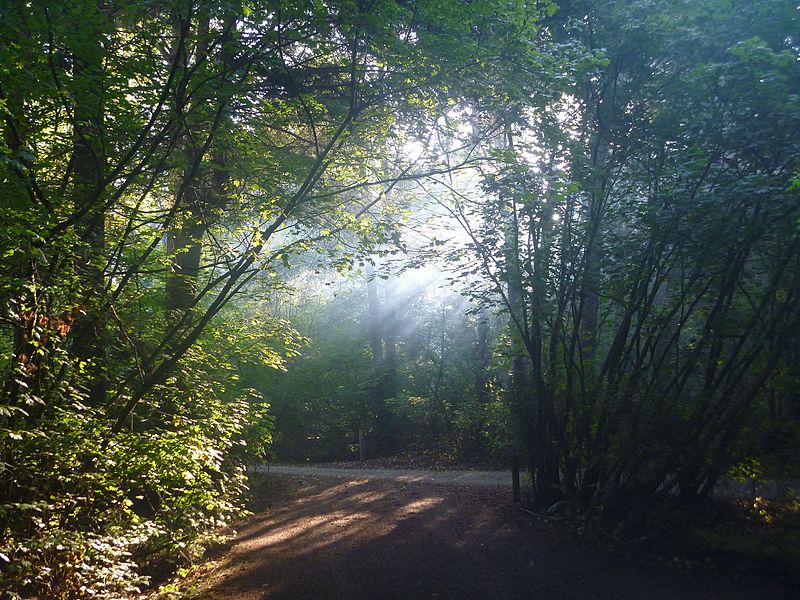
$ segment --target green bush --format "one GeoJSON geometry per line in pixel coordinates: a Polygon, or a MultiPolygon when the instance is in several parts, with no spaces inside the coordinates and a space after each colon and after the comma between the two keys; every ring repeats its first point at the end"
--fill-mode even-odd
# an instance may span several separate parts
{"type": "Polygon", "coordinates": [[[194,560],[221,527],[243,514],[242,504],[246,485],[245,465],[269,443],[271,426],[265,401],[255,391],[236,387],[233,367],[212,358],[200,344],[188,355],[179,372],[149,395],[132,416],[129,428],[113,433],[112,421],[101,408],[88,407],[78,387],[38,385],[40,395],[24,404],[28,418],[9,419],[0,433],[2,460],[0,529],[3,587],[8,598],[128,598],[152,579],[163,577],[174,567],[194,560]]]}

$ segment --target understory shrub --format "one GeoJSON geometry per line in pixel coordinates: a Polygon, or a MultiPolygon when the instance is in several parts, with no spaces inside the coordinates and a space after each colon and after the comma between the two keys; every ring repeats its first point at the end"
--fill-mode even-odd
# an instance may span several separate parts
{"type": "Polygon", "coordinates": [[[52,385],[46,398],[28,399],[17,418],[10,418],[0,433],[0,555],[1,599],[45,598],[129,598],[176,567],[197,558],[223,525],[244,514],[242,502],[246,484],[245,464],[270,441],[270,424],[263,399],[254,390],[238,389],[232,367],[213,360],[199,347],[192,352],[177,374],[152,392],[131,416],[125,430],[114,432],[111,419],[102,408],[89,407],[81,391],[64,384],[54,394],[52,385]]]}

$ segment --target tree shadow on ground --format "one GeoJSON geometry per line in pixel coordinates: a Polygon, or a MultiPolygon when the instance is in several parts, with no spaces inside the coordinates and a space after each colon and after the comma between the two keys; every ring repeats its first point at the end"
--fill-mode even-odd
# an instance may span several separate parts
{"type": "Polygon", "coordinates": [[[256,517],[241,530],[223,567],[223,572],[209,592],[211,598],[245,600],[268,599],[364,599],[399,600],[423,598],[485,599],[708,599],[745,600],[787,598],[796,591],[773,584],[692,572],[664,565],[646,566],[633,558],[601,550],[564,533],[559,528],[514,510],[507,491],[378,481],[350,481],[320,479],[307,481],[297,489],[298,497],[281,507],[256,517]]]}

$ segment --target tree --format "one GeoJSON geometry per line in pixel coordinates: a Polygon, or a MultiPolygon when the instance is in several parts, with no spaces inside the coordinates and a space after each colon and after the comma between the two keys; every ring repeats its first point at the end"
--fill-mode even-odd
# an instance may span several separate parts
{"type": "Polygon", "coordinates": [[[787,2],[762,9],[743,4],[698,8],[650,3],[569,4],[549,20],[555,39],[581,41],[587,52],[576,64],[576,76],[542,105],[517,104],[527,118],[513,123],[516,139],[531,140],[517,150],[498,151],[495,170],[487,170],[486,194],[473,205],[462,198],[453,211],[471,236],[471,248],[481,263],[485,280],[511,318],[511,329],[527,355],[527,395],[517,420],[530,426],[523,431],[538,501],[547,505],[564,493],[619,519],[633,504],[675,493],[688,505],[705,498],[731,463],[732,452],[783,353],[797,343],[797,314],[792,291],[797,277],[797,205],[791,183],[797,164],[797,146],[787,131],[794,129],[796,96],[789,92],[798,75],[789,28],[797,23],[787,2]]]}
{"type": "MultiPolygon", "coordinates": [[[[2,10],[0,101],[3,114],[2,179],[0,300],[7,309],[3,316],[2,497],[9,509],[2,524],[16,578],[24,561],[45,566],[55,552],[65,567],[94,547],[86,531],[98,536],[112,564],[121,563],[117,550],[138,549],[145,557],[168,556],[237,511],[234,499],[243,484],[242,451],[254,427],[265,434],[264,401],[236,381],[238,344],[261,333],[276,347],[259,354],[268,365],[281,366],[281,350],[292,354],[296,339],[278,322],[239,324],[239,297],[278,287],[300,253],[317,246],[343,266],[355,260],[349,239],[374,247],[391,240],[391,227],[371,211],[399,180],[456,168],[438,161],[398,162],[389,150],[428,127],[465,94],[476,94],[488,64],[506,65],[504,50],[530,33],[538,14],[524,3],[252,2],[240,7],[208,0],[145,3],[72,0],[53,6],[48,2],[12,3],[2,10]],[[55,533],[71,540],[57,549],[55,533]]],[[[29,593],[54,597],[74,592],[75,571],[65,571],[60,581],[41,569],[29,593]]],[[[130,564],[129,576],[110,582],[100,567],[90,575],[112,593],[130,591],[138,581],[130,564]]]]}

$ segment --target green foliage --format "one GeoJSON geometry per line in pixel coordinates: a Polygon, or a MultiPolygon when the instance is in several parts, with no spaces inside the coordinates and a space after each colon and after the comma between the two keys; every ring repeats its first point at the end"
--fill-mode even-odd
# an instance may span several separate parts
{"type": "Polygon", "coordinates": [[[687,506],[702,502],[733,464],[756,459],[773,475],[790,462],[777,427],[781,419],[796,422],[796,374],[800,319],[797,300],[800,253],[797,231],[798,205],[793,186],[800,149],[792,133],[798,126],[797,14],[787,1],[755,6],[748,2],[672,3],[652,2],[565,3],[546,20],[554,46],[570,64],[569,75],[550,88],[549,95],[530,100],[500,96],[505,136],[494,140],[492,165],[482,172],[482,190],[453,195],[452,211],[471,238],[456,259],[480,265],[461,272],[477,296],[492,297],[508,316],[509,400],[520,439],[534,474],[534,495],[545,507],[567,496],[590,510],[602,509],[609,520],[624,518],[628,511],[675,493],[687,506]],[[764,449],[780,447],[781,458],[770,462],[764,449]],[[470,277],[483,280],[477,291],[470,277]]]}
{"type": "Polygon", "coordinates": [[[764,472],[763,466],[760,461],[754,458],[748,458],[748,459],[734,466],[728,471],[728,475],[732,480],[742,482],[763,480],[764,472]]]}
{"type": "MultiPolygon", "coordinates": [[[[418,170],[445,171],[438,158],[413,164],[400,156],[408,136],[432,128],[442,113],[484,85],[489,62],[507,68],[510,42],[534,32],[536,20],[523,2],[466,5],[457,0],[409,5],[386,0],[368,4],[334,0],[327,2],[163,3],[71,1],[55,4],[38,1],[7,4],[0,15],[0,306],[0,386],[0,496],[4,550],[10,587],[26,597],[114,597],[131,593],[145,571],[158,575],[160,564],[192,559],[210,532],[240,513],[245,463],[265,458],[271,443],[273,410],[255,388],[295,357],[305,341],[282,320],[266,318],[263,304],[275,299],[310,251],[342,271],[366,252],[390,244],[402,248],[397,222],[404,208],[387,199],[394,181],[418,170]]],[[[345,412],[337,424],[327,409],[321,422],[341,432],[368,415],[364,393],[345,391],[332,374],[326,401],[345,412]]],[[[523,55],[532,68],[537,52],[529,45],[523,55]]],[[[367,381],[356,372],[354,390],[367,381]]]]}
{"type": "MultiPolygon", "coordinates": [[[[5,542],[0,550],[10,561],[5,581],[25,597],[125,597],[147,581],[141,572],[162,573],[165,564],[183,563],[197,557],[215,530],[243,514],[240,502],[247,485],[243,466],[262,456],[271,436],[271,421],[266,411],[268,406],[256,392],[237,386],[235,367],[204,351],[200,343],[186,356],[175,377],[160,385],[132,416],[130,430],[113,434],[103,412],[82,403],[82,394],[74,390],[59,402],[51,394],[34,428],[22,422],[3,430],[4,503],[1,515],[5,542]]],[[[42,406],[40,399],[22,401],[22,405],[42,406]]]]}
{"type": "Polygon", "coordinates": [[[159,563],[191,559],[214,529],[240,513],[246,463],[266,458],[273,444],[285,456],[330,458],[353,454],[359,435],[379,451],[413,447],[469,458],[516,455],[524,447],[543,503],[565,494],[612,513],[675,491],[686,504],[702,500],[731,465],[757,460],[770,474],[796,458],[800,266],[797,199],[800,116],[797,10],[790,2],[562,2],[350,2],[151,3],[36,0],[5,5],[0,18],[0,369],[0,514],[7,578],[22,597],[113,597],[131,593],[159,563]],[[468,238],[459,249],[447,232],[420,255],[443,257],[480,307],[500,307],[507,334],[493,321],[490,335],[453,300],[398,292],[391,279],[377,287],[395,303],[377,325],[361,287],[346,289],[337,305],[312,289],[311,273],[343,272],[413,250],[402,234],[423,191],[460,222],[468,238]],[[466,165],[476,168],[483,185],[462,191],[466,165]]]}
{"type": "Polygon", "coordinates": [[[138,574],[138,567],[131,559],[131,550],[148,538],[147,531],[140,533],[132,527],[126,535],[116,536],[104,536],[59,530],[53,531],[42,525],[42,533],[23,542],[10,539],[4,545],[3,550],[9,552],[0,556],[0,560],[6,560],[8,564],[5,568],[4,581],[8,591],[4,597],[13,600],[29,597],[44,597],[56,599],[81,598],[97,598],[124,599],[141,592],[148,580],[138,574]]]}

